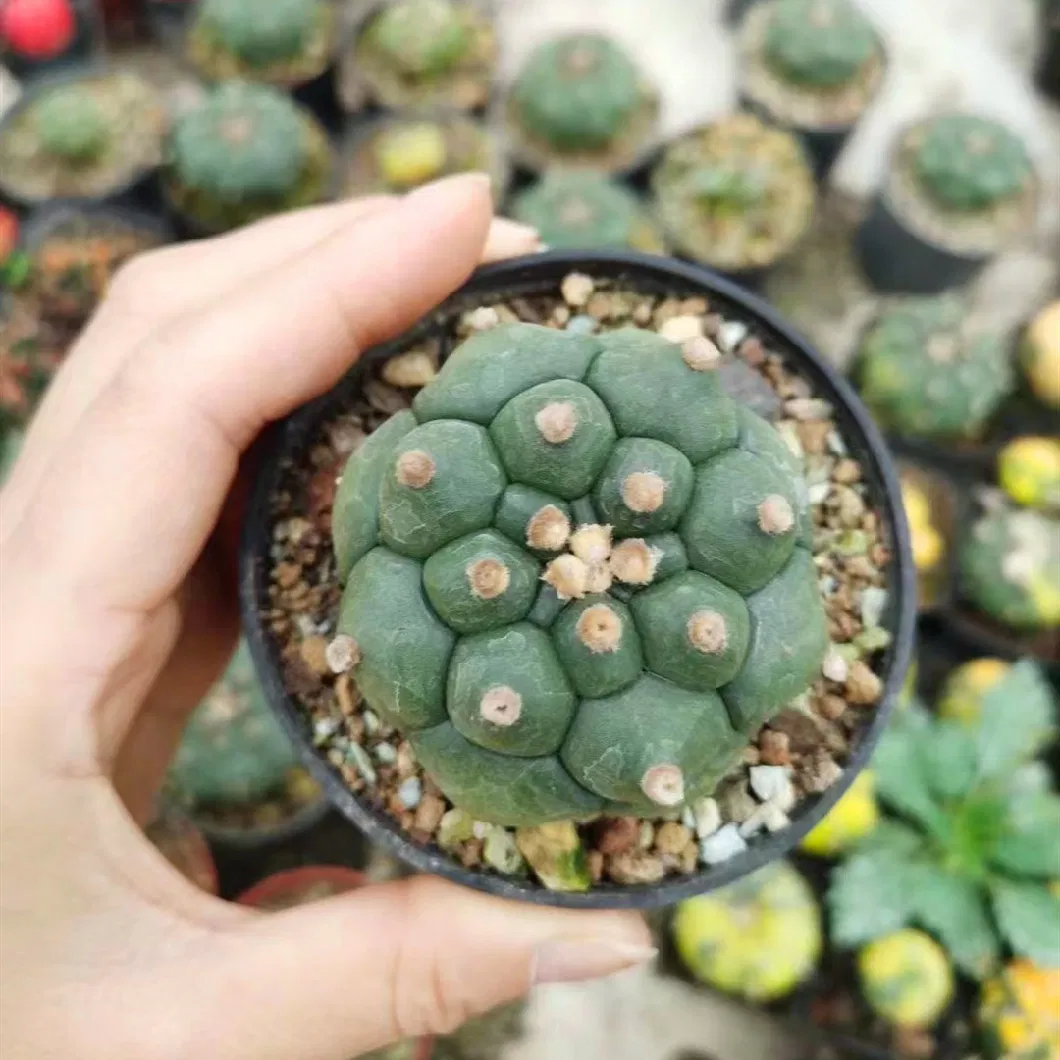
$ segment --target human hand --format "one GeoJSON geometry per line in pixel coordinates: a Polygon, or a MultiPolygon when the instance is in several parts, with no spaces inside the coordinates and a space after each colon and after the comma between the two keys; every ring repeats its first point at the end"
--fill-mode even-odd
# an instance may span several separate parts
{"type": "Polygon", "coordinates": [[[198,891],[175,872],[139,830],[189,712],[217,676],[236,637],[234,562],[240,461],[264,426],[335,384],[360,351],[403,329],[460,285],[480,258],[533,250],[535,234],[506,222],[492,223],[486,178],[469,176],[442,181],[405,198],[362,200],[275,219],[223,239],[153,252],[125,269],[55,381],[40,410],[0,502],[0,800],[0,1023],[11,1060],[341,1060],[399,1037],[442,1031],[526,991],[532,984],[605,975],[652,956],[640,919],[618,913],[578,913],[508,904],[423,876],[267,916],[229,905],[198,891]]]}

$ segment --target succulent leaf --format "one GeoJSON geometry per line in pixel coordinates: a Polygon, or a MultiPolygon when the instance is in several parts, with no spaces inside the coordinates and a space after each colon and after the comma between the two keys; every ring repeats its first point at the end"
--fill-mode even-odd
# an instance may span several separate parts
{"type": "Polygon", "coordinates": [[[835,869],[828,895],[828,901],[831,917],[831,937],[842,947],[855,947],[905,927],[911,916],[915,899],[914,875],[907,864],[881,850],[853,854],[835,869]]]}
{"type": "Polygon", "coordinates": [[[917,874],[915,919],[940,940],[956,966],[964,973],[976,979],[982,979],[995,970],[1000,954],[999,944],[982,889],[975,881],[925,864],[917,874]]]}
{"type": "Polygon", "coordinates": [[[991,885],[994,912],[1002,935],[1015,953],[1045,967],[1060,967],[1060,940],[1056,928],[1060,921],[1060,899],[1041,883],[1027,883],[998,880],[991,885]]]}

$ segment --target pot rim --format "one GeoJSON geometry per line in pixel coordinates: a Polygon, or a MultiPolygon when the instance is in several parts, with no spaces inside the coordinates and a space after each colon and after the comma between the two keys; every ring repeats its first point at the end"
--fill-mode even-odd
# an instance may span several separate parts
{"type": "Polygon", "coordinates": [[[846,380],[764,301],[710,270],[681,261],[624,251],[551,251],[483,267],[464,286],[409,332],[366,353],[334,390],[298,410],[274,427],[253,485],[240,544],[240,602],[245,635],[267,699],[309,769],[335,807],[360,830],[414,868],[500,897],[569,908],[656,908],[724,886],[789,853],[839,800],[869,759],[895,705],[911,658],[916,622],[915,572],[896,467],[870,416],[846,380]],[[888,618],[893,640],[885,657],[883,695],[871,721],[862,732],[841,777],[825,793],[805,799],[788,828],[754,840],[745,852],[715,866],[648,886],[601,884],[583,893],[553,892],[529,879],[517,879],[467,869],[438,848],[417,846],[388,815],[358,798],[313,746],[302,713],[284,686],[275,651],[259,616],[267,600],[268,553],[271,542],[270,500],[281,479],[286,459],[355,389],[366,365],[393,355],[435,328],[438,319],[482,300],[557,289],[563,277],[574,270],[619,281],[639,290],[704,295],[723,302],[736,318],[752,324],[788,356],[834,406],[846,443],[862,461],[893,550],[888,618]]]}

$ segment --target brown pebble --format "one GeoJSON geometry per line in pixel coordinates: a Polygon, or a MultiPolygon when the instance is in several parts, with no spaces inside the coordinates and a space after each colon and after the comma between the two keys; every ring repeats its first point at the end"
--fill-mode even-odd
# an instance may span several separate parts
{"type": "Polygon", "coordinates": [[[302,641],[299,649],[301,657],[309,669],[319,676],[325,676],[331,672],[327,659],[327,642],[323,636],[310,636],[302,641]]]}
{"type": "Polygon", "coordinates": [[[833,694],[824,694],[816,703],[816,709],[821,716],[831,721],[837,720],[844,714],[847,708],[847,702],[843,697],[833,694]]]}
{"type": "Polygon", "coordinates": [[[293,587],[298,581],[301,576],[301,567],[295,564],[288,562],[279,562],[274,569],[274,576],[279,585],[285,589],[293,587]]]}
{"type": "Polygon", "coordinates": [[[403,741],[398,747],[397,754],[396,767],[398,776],[402,779],[406,779],[414,774],[416,770],[416,758],[408,741],[403,741]]]}
{"type": "Polygon", "coordinates": [[[349,674],[342,674],[336,679],[335,690],[341,712],[345,715],[351,715],[356,708],[357,700],[349,674]]]}
{"type": "Polygon", "coordinates": [[[596,848],[606,855],[613,855],[623,853],[633,849],[637,845],[640,829],[638,819],[630,817],[606,818],[599,822],[596,832],[596,848]]]}
{"type": "Polygon", "coordinates": [[[604,870],[605,858],[603,853],[598,850],[590,850],[587,855],[587,865],[590,877],[593,882],[597,883],[602,879],[604,870]]]}
{"type": "Polygon", "coordinates": [[[415,826],[431,833],[435,831],[440,823],[446,811],[446,806],[444,800],[434,795],[424,794],[415,812],[415,826]]]}
{"type": "Polygon", "coordinates": [[[771,729],[788,737],[790,752],[795,753],[804,753],[816,747],[820,740],[820,732],[818,726],[811,717],[799,710],[788,709],[769,721],[771,729]]]}
{"type": "Polygon", "coordinates": [[[460,854],[460,858],[461,862],[465,868],[473,868],[478,866],[481,862],[482,858],[483,842],[477,839],[473,839],[465,843],[461,849],[460,854]]]}
{"type": "Polygon", "coordinates": [[[846,559],[844,564],[846,572],[854,577],[869,579],[873,579],[878,572],[869,559],[864,556],[854,556],[846,559]]]}
{"type": "Polygon", "coordinates": [[[744,340],[738,351],[739,356],[751,367],[757,367],[764,363],[765,359],[765,351],[761,340],[756,337],[751,337],[744,340]]]}
{"type": "Polygon", "coordinates": [[[664,865],[657,855],[627,852],[612,855],[607,862],[608,873],[613,881],[620,884],[651,884],[661,881],[665,873],[664,865]]]}
{"type": "Polygon", "coordinates": [[[832,473],[832,477],[835,482],[846,485],[850,485],[858,482],[861,478],[861,466],[856,460],[845,458],[838,461],[832,473]]]}
{"type": "Polygon", "coordinates": [[[690,829],[678,822],[668,821],[659,826],[655,833],[654,844],[657,852],[664,855],[680,855],[688,844],[692,841],[692,833],[690,829]]]}
{"type": "Polygon", "coordinates": [[[845,687],[845,693],[849,702],[856,705],[872,705],[878,701],[882,691],[882,682],[869,666],[859,659],[851,664],[847,681],[845,687]]]}
{"type": "Polygon", "coordinates": [[[704,316],[702,323],[704,335],[712,338],[717,335],[724,321],[720,314],[714,313],[709,313],[704,316]]]}
{"type": "Polygon", "coordinates": [[[306,488],[308,513],[312,519],[316,520],[326,511],[332,509],[337,491],[340,469],[338,465],[333,464],[318,470],[309,481],[306,488]]]}
{"type": "Polygon", "coordinates": [[[753,746],[749,746],[744,750],[742,759],[745,765],[752,766],[757,765],[761,762],[761,757],[759,749],[753,746]]]}
{"type": "Polygon", "coordinates": [[[679,871],[684,874],[690,874],[695,873],[698,869],[699,848],[695,842],[691,842],[685,847],[680,856],[680,860],[679,871]]]}
{"type": "Polygon", "coordinates": [[[790,764],[790,741],[787,734],[769,729],[764,729],[760,737],[759,746],[761,760],[764,764],[781,766],[790,764]]]}
{"type": "Polygon", "coordinates": [[[899,1054],[909,1060],[931,1060],[936,1054],[936,1042],[934,1038],[928,1031],[911,1028],[898,1028],[895,1032],[895,1045],[899,1054]]]}
{"type": "Polygon", "coordinates": [[[820,747],[811,757],[800,779],[805,790],[811,793],[821,793],[827,790],[837,781],[842,774],[842,770],[828,752],[820,747]]]}
{"type": "Polygon", "coordinates": [[[800,442],[805,452],[812,455],[821,455],[826,452],[827,438],[833,426],[831,422],[814,420],[796,423],[796,431],[800,442]]]}

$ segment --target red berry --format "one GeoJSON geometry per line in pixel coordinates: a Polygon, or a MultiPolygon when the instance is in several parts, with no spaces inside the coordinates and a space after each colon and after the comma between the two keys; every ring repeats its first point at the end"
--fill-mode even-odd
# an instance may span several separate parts
{"type": "Polygon", "coordinates": [[[4,263],[17,247],[19,239],[19,221],[17,215],[6,208],[0,206],[0,266],[4,263]]]}
{"type": "Polygon", "coordinates": [[[46,59],[60,55],[71,45],[76,33],[76,18],[69,0],[0,0],[0,37],[11,50],[22,57],[33,59],[46,59]]]}

